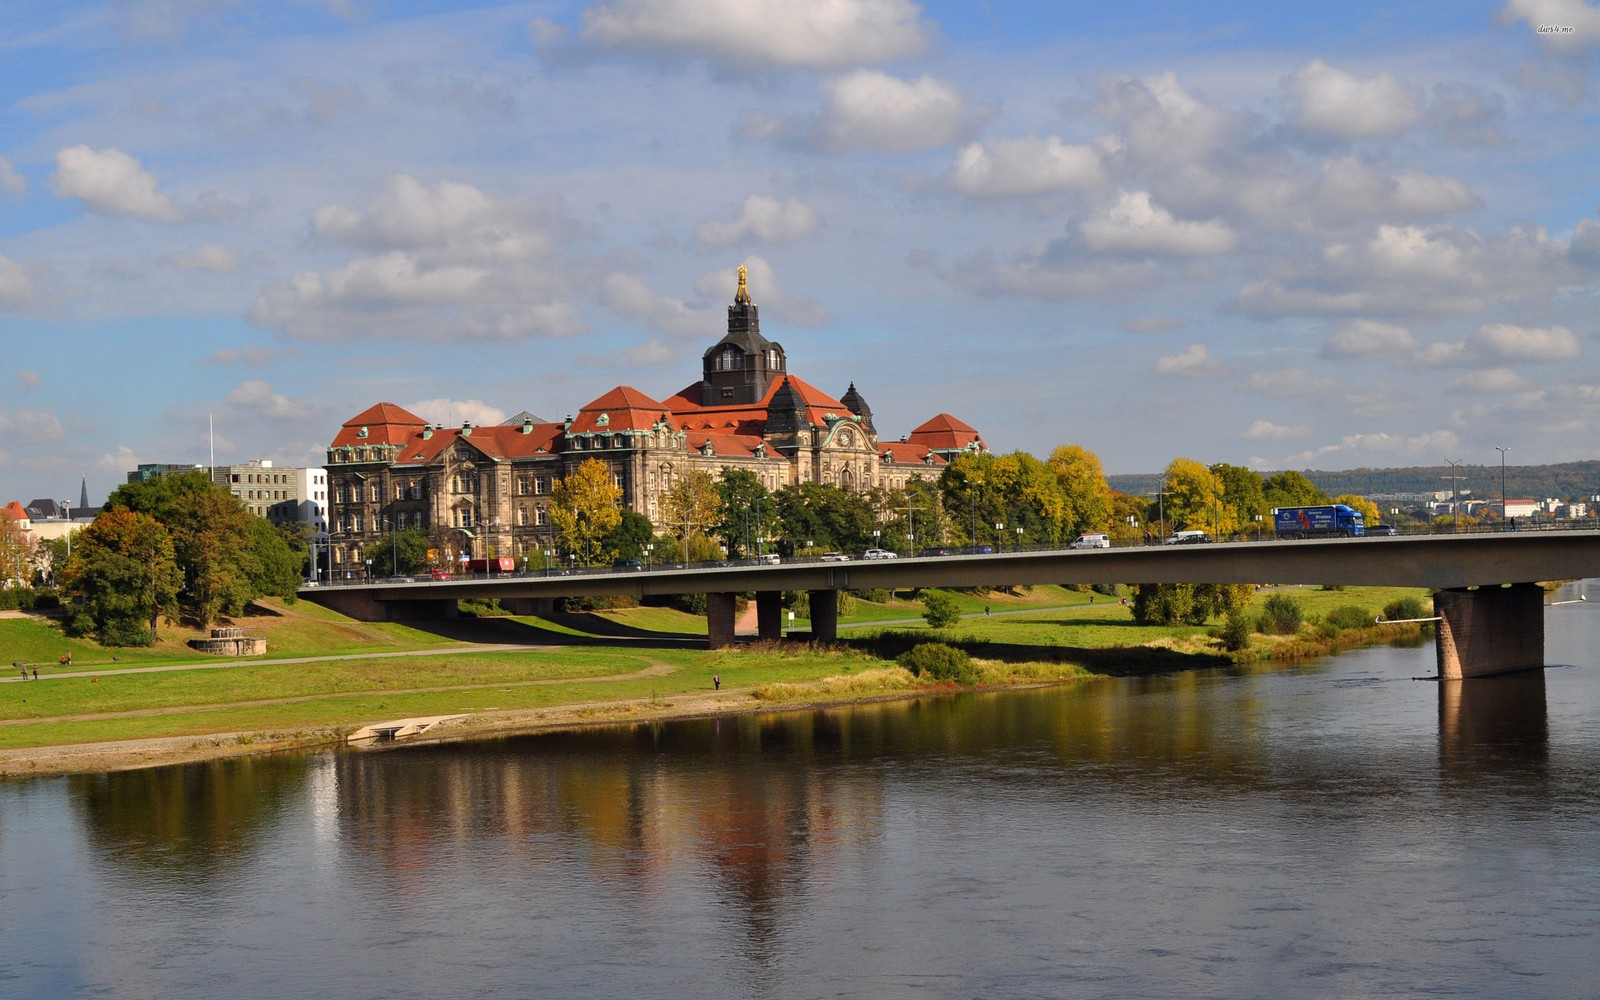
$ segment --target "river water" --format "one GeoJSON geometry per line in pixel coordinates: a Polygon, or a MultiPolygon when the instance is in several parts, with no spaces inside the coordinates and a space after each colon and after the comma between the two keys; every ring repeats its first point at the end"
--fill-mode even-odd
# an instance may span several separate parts
{"type": "Polygon", "coordinates": [[[1220,997],[1600,997],[1600,603],[1561,605],[1547,610],[1547,671],[1449,686],[1415,679],[1434,674],[1433,646],[1368,649],[1292,669],[1211,672],[836,710],[609,729],[464,745],[282,756],[0,785],[0,997],[1220,997]]]}

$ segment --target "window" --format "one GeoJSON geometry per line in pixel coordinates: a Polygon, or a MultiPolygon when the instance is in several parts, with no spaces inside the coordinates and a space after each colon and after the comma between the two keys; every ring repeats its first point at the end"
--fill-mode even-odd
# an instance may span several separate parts
{"type": "Polygon", "coordinates": [[[518,524],[525,527],[528,523],[528,510],[524,507],[520,507],[517,512],[518,524]]]}
{"type": "Polygon", "coordinates": [[[540,526],[544,526],[548,524],[548,513],[546,507],[541,506],[536,509],[536,523],[540,526]]]}

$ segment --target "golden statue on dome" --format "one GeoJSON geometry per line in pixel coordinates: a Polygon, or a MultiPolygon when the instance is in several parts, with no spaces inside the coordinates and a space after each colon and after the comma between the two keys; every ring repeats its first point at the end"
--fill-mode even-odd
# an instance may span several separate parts
{"type": "Polygon", "coordinates": [[[747,267],[742,263],[737,267],[738,283],[735,299],[735,304],[753,305],[747,285],[747,267]]]}

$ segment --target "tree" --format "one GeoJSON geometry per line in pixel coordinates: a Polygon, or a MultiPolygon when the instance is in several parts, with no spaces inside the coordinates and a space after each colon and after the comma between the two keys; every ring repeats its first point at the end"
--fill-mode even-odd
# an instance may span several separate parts
{"type": "Polygon", "coordinates": [[[647,517],[630,510],[623,510],[617,525],[601,539],[602,560],[633,559],[643,561],[646,555],[646,546],[654,540],[654,527],[647,517]]]}
{"type": "Polygon", "coordinates": [[[729,555],[741,558],[751,554],[758,548],[763,529],[768,533],[777,527],[776,510],[769,492],[756,475],[748,470],[727,468],[723,470],[715,485],[718,493],[718,506],[721,516],[713,530],[720,536],[729,555]]]}
{"type": "Polygon", "coordinates": [[[692,536],[709,534],[723,519],[722,496],[710,474],[702,470],[693,470],[679,477],[663,492],[661,510],[664,521],[678,530],[681,545],[686,545],[692,536]]]}
{"type": "Polygon", "coordinates": [[[1380,510],[1375,503],[1365,497],[1353,494],[1346,494],[1333,498],[1334,503],[1347,505],[1362,514],[1365,526],[1381,523],[1382,517],[1380,510]]]}
{"type": "Polygon", "coordinates": [[[1182,623],[1202,625],[1212,618],[1240,611],[1247,605],[1253,592],[1253,586],[1246,584],[1148,584],[1135,586],[1131,613],[1138,624],[1176,625],[1182,623]]]}
{"type": "Polygon", "coordinates": [[[1078,445],[1057,446],[1046,463],[1056,477],[1065,502],[1065,522],[1062,527],[1062,537],[1072,538],[1085,533],[1106,531],[1113,526],[1114,508],[1113,495],[1107,482],[1101,462],[1096,454],[1078,445]]]}
{"type": "Polygon", "coordinates": [[[61,575],[63,586],[71,593],[76,620],[86,621],[102,645],[148,645],[156,639],[158,618],[175,619],[182,578],[169,531],[153,517],[116,507],[104,512],[79,534],[71,559],[61,575]]]}
{"type": "Polygon", "coordinates": [[[1330,498],[1300,472],[1288,470],[1267,478],[1263,484],[1264,502],[1268,508],[1308,506],[1328,503],[1330,498]]]}
{"type": "Polygon", "coordinates": [[[1269,508],[1265,502],[1262,475],[1249,469],[1224,463],[1216,463],[1209,468],[1217,478],[1222,488],[1222,505],[1231,515],[1235,530],[1249,530],[1255,523],[1258,516],[1262,518],[1264,527],[1269,508]]]}
{"type": "Polygon", "coordinates": [[[595,544],[622,521],[619,506],[623,490],[615,484],[609,466],[597,459],[587,459],[571,474],[553,484],[550,518],[560,540],[569,553],[585,553],[586,558],[593,559],[595,544]]]}
{"type": "Polygon", "coordinates": [[[942,591],[929,590],[924,593],[922,600],[925,609],[923,616],[931,628],[945,628],[956,624],[960,618],[960,610],[958,602],[950,595],[942,591]]]}
{"type": "Polygon", "coordinates": [[[1179,457],[1170,462],[1164,477],[1165,503],[1165,516],[1169,524],[1178,529],[1208,531],[1216,538],[1232,531],[1236,523],[1231,513],[1222,507],[1222,481],[1208,468],[1195,460],[1179,457]]]}
{"type": "Polygon", "coordinates": [[[964,537],[968,544],[976,544],[992,530],[989,526],[1004,519],[1003,495],[993,485],[995,457],[988,454],[963,453],[953,458],[940,475],[939,484],[945,507],[957,536],[964,537]]]}
{"type": "Polygon", "coordinates": [[[250,562],[248,566],[252,596],[270,595],[280,597],[289,602],[294,601],[303,577],[306,555],[303,546],[297,550],[292,541],[296,534],[292,526],[281,529],[262,518],[253,518],[251,522],[250,562]]]}
{"type": "Polygon", "coordinates": [[[28,586],[32,581],[33,573],[32,569],[34,546],[27,532],[22,530],[20,519],[0,510],[0,585],[28,586]]]}
{"type": "Polygon", "coordinates": [[[820,548],[861,548],[870,541],[878,520],[870,499],[864,494],[849,492],[832,485],[808,482],[786,486],[773,495],[785,544],[790,552],[803,547],[807,541],[820,548]]]}

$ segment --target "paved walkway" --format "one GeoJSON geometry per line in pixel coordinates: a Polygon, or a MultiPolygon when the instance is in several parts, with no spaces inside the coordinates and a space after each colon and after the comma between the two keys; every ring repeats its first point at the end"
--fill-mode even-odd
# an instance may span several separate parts
{"type": "MultiPolygon", "coordinates": [[[[408,650],[342,654],[332,654],[287,658],[256,658],[144,666],[134,666],[97,670],[57,671],[38,677],[40,681],[47,680],[193,670],[219,669],[246,666],[313,663],[322,662],[470,653],[536,651],[563,648],[555,644],[470,644],[408,650]]],[[[0,676],[0,682],[23,683],[23,678],[18,676],[0,676]]]]}

